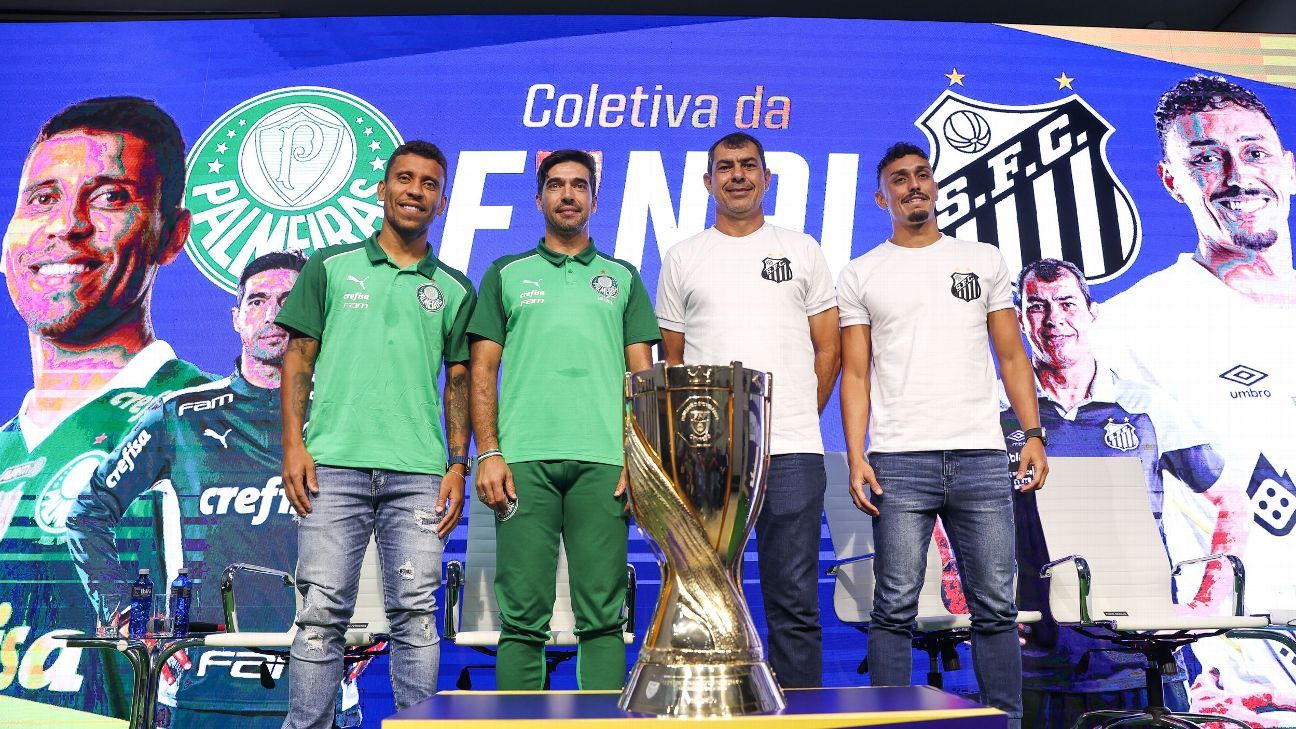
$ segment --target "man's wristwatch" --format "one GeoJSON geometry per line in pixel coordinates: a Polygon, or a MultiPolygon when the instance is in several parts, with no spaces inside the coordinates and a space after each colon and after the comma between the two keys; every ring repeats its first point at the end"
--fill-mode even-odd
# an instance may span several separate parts
{"type": "Polygon", "coordinates": [[[466,478],[471,474],[472,466],[472,459],[467,456],[450,455],[448,459],[448,466],[461,465],[464,467],[464,477],[466,478]]]}
{"type": "Polygon", "coordinates": [[[1024,433],[1024,439],[1036,438],[1040,439],[1043,446],[1047,447],[1047,438],[1046,429],[1043,427],[1038,427],[1025,430],[1024,433]]]}

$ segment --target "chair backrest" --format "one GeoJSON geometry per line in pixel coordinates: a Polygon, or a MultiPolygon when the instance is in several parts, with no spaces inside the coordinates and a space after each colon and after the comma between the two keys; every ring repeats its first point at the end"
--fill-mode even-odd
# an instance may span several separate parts
{"type": "MultiPolygon", "coordinates": [[[[1093,576],[1088,611],[1092,620],[1099,621],[1110,617],[1174,615],[1168,557],[1150,506],[1146,478],[1138,457],[1058,457],[1049,459],[1050,470],[1046,486],[1035,496],[1050,561],[1078,553],[1088,561],[1093,576]]],[[[1079,583],[1074,566],[1068,562],[1053,569],[1049,589],[1049,604],[1054,617],[1061,623],[1079,623],[1079,583]]]]}
{"type": "Polygon", "coordinates": [[[379,553],[375,540],[371,537],[362,562],[358,593],[355,608],[351,622],[354,625],[365,624],[369,632],[385,633],[390,629],[386,615],[381,566],[379,553]]]}
{"type": "MultiPolygon", "coordinates": [[[[468,541],[465,560],[465,582],[460,612],[459,631],[463,633],[481,631],[491,632],[500,630],[501,623],[494,588],[496,565],[496,525],[493,511],[476,498],[470,498],[471,503],[468,522],[468,541]]],[[[556,597],[550,627],[552,633],[574,631],[574,614],[571,610],[567,562],[565,551],[560,540],[557,572],[556,597]]]]}
{"type": "MultiPolygon", "coordinates": [[[[825,511],[836,557],[840,560],[874,552],[872,518],[858,509],[849,495],[849,472],[845,453],[826,453],[825,458],[827,477],[827,491],[825,497],[825,511]]],[[[846,624],[869,623],[873,600],[874,582],[873,560],[862,560],[838,567],[834,595],[834,609],[839,619],[846,624]]],[[[919,598],[919,616],[950,615],[941,594],[942,559],[934,539],[929,543],[924,585],[919,598]]]]}

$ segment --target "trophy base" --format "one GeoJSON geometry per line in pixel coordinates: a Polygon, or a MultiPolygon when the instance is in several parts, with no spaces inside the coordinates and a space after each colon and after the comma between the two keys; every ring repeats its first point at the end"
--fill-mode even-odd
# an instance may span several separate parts
{"type": "Polygon", "coordinates": [[[719,717],[776,712],[785,708],[785,700],[768,664],[762,661],[750,663],[722,664],[677,664],[637,663],[631,673],[618,703],[621,710],[663,716],[696,717],[719,717]]]}

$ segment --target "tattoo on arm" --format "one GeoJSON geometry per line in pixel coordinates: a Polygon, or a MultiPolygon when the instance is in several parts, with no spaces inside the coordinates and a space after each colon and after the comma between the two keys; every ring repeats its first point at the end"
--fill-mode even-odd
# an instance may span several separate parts
{"type": "Polygon", "coordinates": [[[320,349],[320,340],[305,337],[291,337],[282,367],[281,392],[282,423],[286,443],[299,437],[304,425],[313,385],[314,365],[320,349]]]}
{"type": "Polygon", "coordinates": [[[446,411],[445,416],[448,449],[450,454],[456,456],[467,456],[471,427],[469,401],[470,378],[468,370],[464,365],[455,365],[447,369],[445,392],[446,411]]]}

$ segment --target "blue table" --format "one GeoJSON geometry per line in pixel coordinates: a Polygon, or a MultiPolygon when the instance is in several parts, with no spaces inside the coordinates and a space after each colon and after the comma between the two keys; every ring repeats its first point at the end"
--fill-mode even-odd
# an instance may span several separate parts
{"type": "MultiPolygon", "coordinates": [[[[493,692],[483,691],[449,691],[440,693],[381,722],[383,729],[484,729],[488,727],[558,727],[586,729],[627,729],[628,724],[714,727],[721,719],[666,719],[621,711],[617,707],[618,691],[493,692]]],[[[738,717],[732,721],[744,727],[890,727],[910,729],[1005,729],[1007,716],[966,699],[926,686],[795,689],[785,691],[788,708],[776,714],[738,717]]]]}

